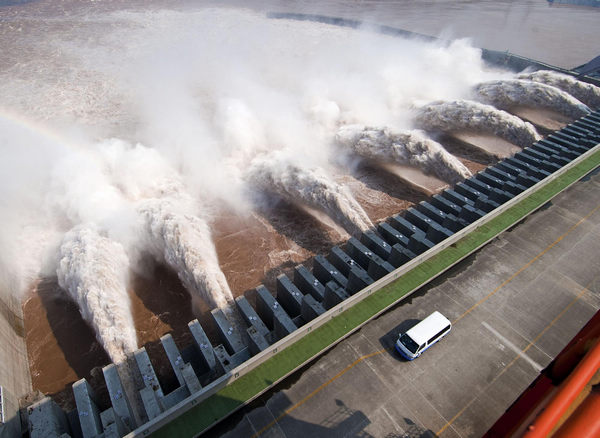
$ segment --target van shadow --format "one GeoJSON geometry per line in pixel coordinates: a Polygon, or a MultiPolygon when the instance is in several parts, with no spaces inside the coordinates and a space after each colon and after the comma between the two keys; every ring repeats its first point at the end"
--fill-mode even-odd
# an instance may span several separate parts
{"type": "Polygon", "coordinates": [[[405,358],[397,352],[395,348],[395,344],[398,338],[399,334],[404,333],[413,327],[422,320],[416,319],[407,319],[385,334],[381,337],[379,339],[380,344],[387,350],[391,357],[401,362],[408,362],[405,358]]]}

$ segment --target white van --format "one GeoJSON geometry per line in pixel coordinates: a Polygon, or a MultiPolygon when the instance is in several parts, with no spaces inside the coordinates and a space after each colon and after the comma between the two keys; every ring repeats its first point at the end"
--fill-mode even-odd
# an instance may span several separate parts
{"type": "Polygon", "coordinates": [[[404,357],[408,360],[412,360],[421,355],[425,350],[445,336],[451,329],[451,322],[438,311],[434,311],[433,313],[410,329],[404,333],[400,333],[397,341],[395,345],[396,350],[404,357]]]}

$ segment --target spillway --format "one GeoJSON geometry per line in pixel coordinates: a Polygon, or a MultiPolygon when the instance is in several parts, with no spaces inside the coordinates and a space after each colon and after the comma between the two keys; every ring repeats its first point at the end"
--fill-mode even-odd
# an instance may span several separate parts
{"type": "MultiPolygon", "coordinates": [[[[144,379],[137,388],[142,398],[144,417],[150,421],[139,430],[150,431],[153,420],[170,416],[170,408],[205,393],[213,393],[210,388],[203,389],[203,385],[216,380],[223,382],[253,355],[262,360],[271,359],[277,350],[278,341],[310,324],[315,319],[329,311],[336,312],[350,296],[366,289],[376,281],[393,272],[421,254],[435,247],[454,234],[548,177],[576,158],[597,147],[600,140],[600,112],[597,111],[534,143],[513,156],[499,162],[407,210],[348,240],[345,245],[333,247],[328,254],[315,256],[311,269],[303,265],[296,266],[291,277],[283,274],[277,277],[276,291],[273,295],[263,284],[255,288],[253,304],[243,295],[236,298],[235,305],[244,321],[245,334],[230,326],[221,312],[212,312],[221,344],[215,345],[197,321],[189,322],[192,346],[180,350],[170,335],[162,336],[161,342],[178,382],[177,388],[168,393],[163,389],[145,349],[134,351],[135,366],[144,379]]],[[[107,420],[101,424],[98,419],[101,412],[92,390],[85,380],[77,382],[74,387],[81,426],[85,436],[95,437],[103,433],[116,431],[119,437],[128,432],[134,414],[118,400],[123,400],[123,387],[111,365],[103,369],[109,394],[120,394],[102,414],[107,420]],[[91,410],[92,416],[80,416],[85,409],[91,410]]],[[[31,429],[57,433],[68,432],[67,418],[48,397],[33,405],[29,420],[31,429]]]]}
{"type": "Polygon", "coordinates": [[[544,108],[555,111],[568,117],[576,118],[584,116],[590,113],[590,109],[584,104],[569,94],[555,87],[538,82],[516,79],[511,80],[500,80],[481,83],[475,86],[473,91],[475,96],[479,99],[500,109],[509,110],[514,107],[519,106],[526,106],[534,108],[544,108]]]}
{"type": "Polygon", "coordinates": [[[365,231],[372,227],[372,223],[362,208],[347,189],[338,184],[319,167],[305,166],[294,162],[283,154],[273,154],[256,157],[250,164],[247,176],[250,183],[261,189],[274,192],[293,203],[298,202],[324,212],[343,227],[351,234],[355,234],[365,231]]]}
{"type": "Polygon", "coordinates": [[[94,329],[97,337],[114,363],[123,362],[128,355],[137,349],[136,333],[131,314],[130,301],[127,290],[129,271],[129,261],[124,249],[120,244],[102,236],[94,228],[82,227],[71,230],[66,234],[60,248],[60,256],[57,274],[60,285],[78,305],[82,316],[94,329]]]}
{"type": "Polygon", "coordinates": [[[505,111],[499,110],[493,106],[467,100],[457,100],[453,101],[443,101],[430,103],[418,109],[415,119],[416,125],[424,130],[447,132],[467,131],[487,134],[503,138],[509,142],[522,147],[526,147],[541,138],[533,125],[505,111]]]}
{"type": "MultiPolygon", "coordinates": [[[[90,239],[118,261],[127,250],[136,282],[130,286],[141,349],[131,341],[115,340],[122,352],[111,353],[111,361],[126,356],[133,372],[122,381],[113,364],[95,363],[91,376],[81,369],[75,353],[62,358],[80,380],[73,386],[73,403],[45,398],[36,402],[26,414],[33,436],[61,435],[122,436],[135,427],[154,424],[182,406],[235,379],[240,365],[276,355],[281,341],[345,301],[564,166],[598,142],[598,113],[590,114],[545,139],[498,109],[521,105],[558,110],[572,118],[589,112],[584,105],[557,88],[530,81],[522,89],[505,79],[513,75],[483,66],[479,50],[464,42],[432,44],[417,40],[402,42],[388,35],[368,35],[365,41],[353,27],[341,30],[320,24],[281,21],[273,25],[260,14],[216,11],[211,13],[130,10],[85,18],[88,35],[64,17],[50,24],[66,43],[57,47],[37,47],[44,61],[23,62],[11,68],[19,78],[2,86],[2,103],[10,102],[39,119],[48,119],[77,138],[84,131],[95,140],[115,135],[149,144],[168,159],[173,172],[163,183],[128,187],[127,178],[138,172],[151,184],[160,179],[152,166],[133,169],[124,165],[110,176],[134,208],[136,226],[131,236],[119,229],[127,217],[117,216],[106,222],[122,239],[123,248],[101,233],[90,239]],[[460,103],[474,97],[497,106],[468,103],[469,111],[450,106],[435,108],[469,120],[461,129],[484,130],[520,145],[524,150],[497,163],[494,157],[453,156],[435,133],[458,128],[435,121],[420,125],[431,138],[413,130],[415,110],[438,99],[460,103]],[[322,239],[326,232],[310,235],[326,243],[308,244],[280,223],[275,207],[267,218],[255,206],[235,205],[241,186],[250,193],[286,200],[287,220],[319,229],[317,221],[302,221],[300,205],[322,212],[353,235],[345,244],[322,239]],[[421,175],[435,175],[453,185],[431,197],[415,194],[379,166],[361,174],[338,157],[340,146],[369,161],[405,163],[421,175]],[[198,319],[186,325],[173,308],[189,297],[206,305],[198,319]],[[244,181],[233,181],[228,167],[237,147],[253,149],[236,166],[244,181]],[[407,211],[378,215],[366,206],[391,199],[407,211]],[[160,267],[147,275],[136,251],[148,251],[160,267]],[[49,100],[48,104],[21,95],[29,79],[35,86],[35,94],[49,100]],[[247,266],[261,274],[262,286],[253,281],[243,286],[247,266]],[[243,111],[222,109],[231,102],[243,102],[243,111]],[[40,74],[56,68],[57,82],[40,74]],[[216,245],[211,236],[217,227],[224,231],[216,245]],[[143,415],[133,415],[126,401],[136,404],[143,415]],[[238,281],[233,294],[226,280],[235,276],[238,281]],[[252,248],[236,248],[236,242],[252,242],[252,248]],[[251,219],[235,222],[231,211],[251,219]],[[37,78],[25,75],[39,66],[37,78]],[[152,294],[163,295],[162,302],[147,297],[152,294]],[[231,321],[236,312],[244,321],[231,321]],[[480,172],[471,176],[466,166],[480,172]],[[293,46],[284,38],[292,34],[293,46]]],[[[105,298],[94,298],[96,284],[82,272],[74,249],[85,239],[69,234],[63,244],[64,272],[57,272],[60,284],[84,311],[105,298]]],[[[106,334],[92,311],[84,320],[106,334]]],[[[85,185],[72,184],[80,196],[86,197],[85,185]]],[[[117,288],[123,300],[128,287],[122,281],[117,288]]],[[[120,312],[106,310],[94,312],[117,318],[120,312]]],[[[111,352],[109,334],[98,339],[111,352]]],[[[11,28],[0,35],[26,35],[11,28]]],[[[124,258],[115,272],[128,270],[124,258]]],[[[117,334],[130,340],[131,329],[117,334]]],[[[92,150],[84,140],[77,148],[92,150]]],[[[95,259],[84,264],[93,271],[95,259]]],[[[112,166],[102,161],[102,173],[112,166]]],[[[107,261],[101,269],[113,269],[107,261]]]]}
{"type": "Polygon", "coordinates": [[[578,80],[572,76],[549,70],[541,70],[536,72],[520,74],[517,78],[526,80],[538,82],[556,87],[566,92],[591,108],[595,108],[600,107],[600,87],[593,84],[586,83],[578,80]]]}
{"type": "Polygon", "coordinates": [[[199,310],[202,301],[206,303],[212,308],[227,308],[233,301],[233,297],[223,273],[220,268],[208,224],[200,218],[191,214],[178,212],[179,207],[176,202],[171,202],[167,199],[149,199],[139,203],[137,210],[142,217],[144,222],[143,228],[149,239],[148,247],[157,259],[163,260],[175,271],[185,287],[191,295],[194,304],[199,310]]]}
{"type": "Polygon", "coordinates": [[[358,125],[341,126],[336,135],[336,140],[341,146],[350,150],[361,157],[417,167],[427,173],[433,174],[450,183],[456,183],[471,175],[468,169],[457,159],[446,151],[443,146],[429,138],[424,133],[417,131],[409,131],[397,132],[384,128],[367,127],[358,125]]]}

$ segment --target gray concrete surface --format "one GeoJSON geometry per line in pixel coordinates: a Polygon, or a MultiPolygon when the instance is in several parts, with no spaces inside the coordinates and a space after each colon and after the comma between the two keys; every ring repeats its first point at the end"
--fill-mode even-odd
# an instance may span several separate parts
{"type": "Polygon", "coordinates": [[[25,339],[25,332],[21,305],[21,301],[4,290],[0,290],[0,385],[2,389],[3,419],[5,424],[0,424],[0,437],[9,436],[15,431],[20,431],[20,418],[18,414],[19,405],[18,398],[32,390],[25,339]]]}
{"type": "Polygon", "coordinates": [[[600,272],[598,258],[600,251],[600,175],[596,174],[576,184],[553,200],[551,204],[501,236],[406,301],[367,325],[326,354],[203,436],[248,437],[414,437],[430,436],[457,437],[481,436],[550,362],[600,307],[600,272]],[[446,338],[413,362],[403,361],[392,348],[397,335],[428,315],[438,309],[454,322],[453,330],[446,338]]]}

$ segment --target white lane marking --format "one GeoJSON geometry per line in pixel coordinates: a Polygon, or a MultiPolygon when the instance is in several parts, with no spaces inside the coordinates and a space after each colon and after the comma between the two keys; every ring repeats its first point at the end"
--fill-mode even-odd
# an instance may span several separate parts
{"type": "Polygon", "coordinates": [[[518,347],[503,336],[488,324],[486,322],[482,322],[482,325],[486,328],[493,334],[505,345],[511,349],[515,352],[531,365],[538,372],[542,371],[543,367],[528,356],[518,347]]]}

